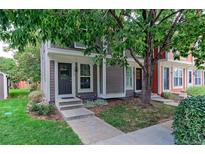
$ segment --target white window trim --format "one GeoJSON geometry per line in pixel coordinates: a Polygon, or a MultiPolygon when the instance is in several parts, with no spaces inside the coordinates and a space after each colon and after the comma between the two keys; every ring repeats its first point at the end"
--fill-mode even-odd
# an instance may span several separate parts
{"type": "Polygon", "coordinates": [[[202,86],[203,82],[202,84],[203,81],[202,80],[202,71],[200,70],[194,70],[194,86],[202,86]],[[200,71],[201,73],[200,80],[201,78],[201,83],[199,84],[195,84],[195,71],[200,71]]]}
{"type": "Polygon", "coordinates": [[[170,67],[163,67],[163,78],[162,81],[163,79],[162,83],[163,87],[163,92],[169,92],[170,90],[170,67]],[[168,68],[169,70],[169,89],[164,89],[164,68],[168,68]]]}
{"type": "Polygon", "coordinates": [[[188,77],[187,83],[188,87],[193,86],[193,70],[189,69],[188,72],[187,79],[188,77]],[[189,72],[191,72],[191,83],[189,83],[189,78],[190,80],[189,76],[189,72]]]}
{"type": "Polygon", "coordinates": [[[134,80],[133,75],[134,74],[133,71],[133,67],[129,66],[127,67],[131,68],[132,78],[132,85],[131,86],[127,86],[127,68],[125,66],[125,73],[126,71],[125,75],[126,74],[125,78],[126,82],[125,84],[126,86],[126,90],[133,90],[133,84],[134,80]]]}
{"type": "Polygon", "coordinates": [[[78,63],[78,92],[81,93],[89,92],[93,92],[93,65],[88,63],[78,63]],[[91,66],[90,67],[90,88],[85,89],[81,89],[80,84],[80,76],[81,78],[80,73],[80,65],[83,64],[91,66]]]}
{"type": "Polygon", "coordinates": [[[173,70],[173,77],[172,75],[173,79],[172,77],[173,81],[173,88],[175,89],[179,88],[183,88],[183,83],[184,75],[183,68],[179,67],[174,67],[173,70]],[[175,86],[174,83],[174,71],[175,69],[183,71],[182,72],[182,86],[175,86]]]}

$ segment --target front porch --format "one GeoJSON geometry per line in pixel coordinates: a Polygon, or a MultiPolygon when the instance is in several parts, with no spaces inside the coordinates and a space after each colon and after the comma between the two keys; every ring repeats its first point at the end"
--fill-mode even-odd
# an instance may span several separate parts
{"type": "Polygon", "coordinates": [[[98,65],[94,63],[94,57],[90,56],[80,55],[79,52],[81,51],[74,51],[70,52],[66,50],[62,49],[48,49],[48,62],[49,60],[48,69],[48,78],[49,82],[48,89],[48,94],[47,99],[51,102],[57,102],[68,101],[74,99],[89,99],[91,100],[99,98],[107,99],[110,98],[119,98],[133,96],[138,92],[140,92],[142,87],[142,71],[136,63],[132,61],[129,61],[129,68],[117,66],[110,66],[106,64],[106,59],[103,59],[102,63],[98,65]]]}

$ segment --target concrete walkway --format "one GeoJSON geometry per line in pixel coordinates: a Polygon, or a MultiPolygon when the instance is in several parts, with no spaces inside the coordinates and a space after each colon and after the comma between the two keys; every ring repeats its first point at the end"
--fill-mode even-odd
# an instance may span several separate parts
{"type": "Polygon", "coordinates": [[[93,144],[99,141],[103,140],[117,136],[124,134],[124,133],[110,125],[102,120],[95,116],[91,116],[87,117],[73,120],[67,120],[67,122],[75,132],[76,133],[77,133],[79,137],[84,144],[93,144]]]}
{"type": "Polygon", "coordinates": [[[171,127],[172,121],[169,121],[167,122],[149,127],[139,130],[129,133],[120,135],[109,139],[97,142],[96,144],[105,145],[172,145],[174,144],[174,140],[172,134],[171,136],[172,131],[171,127]]]}

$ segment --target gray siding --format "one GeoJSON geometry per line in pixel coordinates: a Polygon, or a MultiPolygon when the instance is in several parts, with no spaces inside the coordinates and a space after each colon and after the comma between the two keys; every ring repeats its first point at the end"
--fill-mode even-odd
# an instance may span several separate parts
{"type": "Polygon", "coordinates": [[[0,74],[0,99],[4,99],[4,78],[3,74],[0,74]]]}
{"type": "MultiPolygon", "coordinates": [[[[96,99],[97,97],[97,65],[93,65],[93,92],[79,93],[77,91],[77,97],[78,97],[85,100],[88,99],[93,100],[91,99],[96,99]]],[[[76,71],[76,80],[77,82],[78,80],[78,74],[76,71]]],[[[76,90],[78,86],[77,84],[79,83],[76,82],[76,90]]]]}
{"type": "Polygon", "coordinates": [[[55,62],[52,60],[50,60],[50,102],[55,102],[55,62]]]}
{"type": "Polygon", "coordinates": [[[124,83],[124,69],[121,67],[116,65],[114,66],[107,66],[106,69],[106,92],[107,94],[112,93],[123,93],[124,83]]]}

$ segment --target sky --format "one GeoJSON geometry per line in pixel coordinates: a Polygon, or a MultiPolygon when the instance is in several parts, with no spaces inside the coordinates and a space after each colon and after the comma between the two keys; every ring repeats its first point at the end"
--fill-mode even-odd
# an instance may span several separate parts
{"type": "Polygon", "coordinates": [[[0,57],[11,58],[13,58],[13,54],[14,55],[12,51],[7,51],[6,53],[3,49],[4,46],[8,46],[8,45],[0,41],[0,57]]]}

